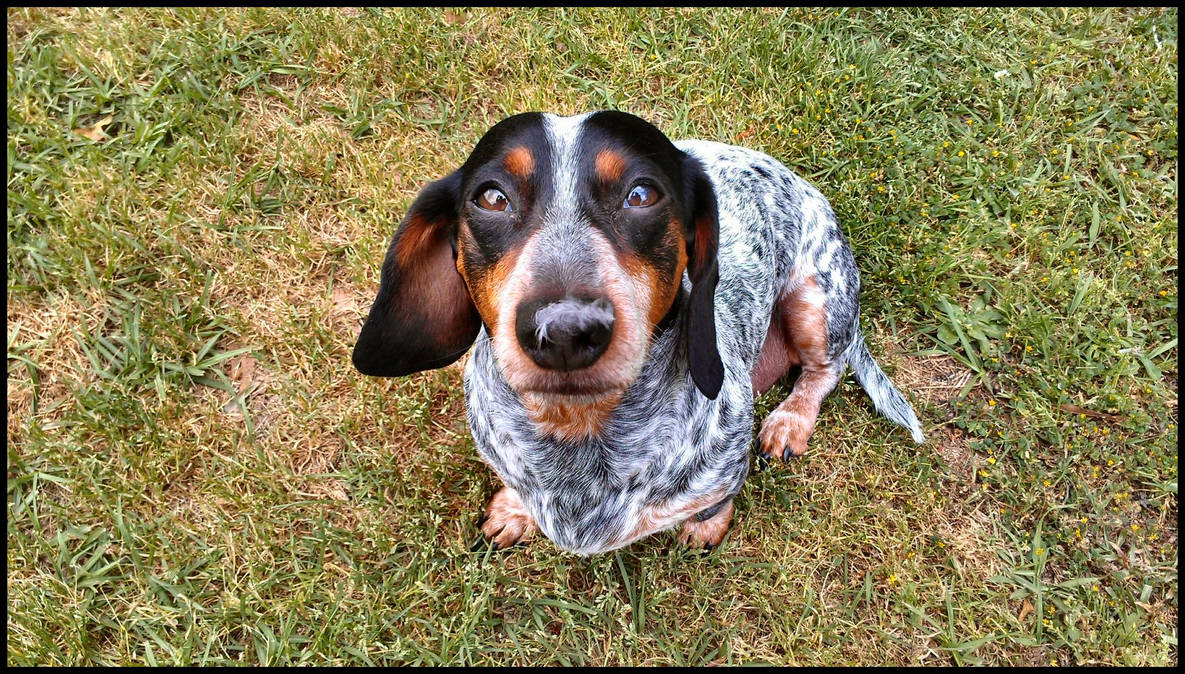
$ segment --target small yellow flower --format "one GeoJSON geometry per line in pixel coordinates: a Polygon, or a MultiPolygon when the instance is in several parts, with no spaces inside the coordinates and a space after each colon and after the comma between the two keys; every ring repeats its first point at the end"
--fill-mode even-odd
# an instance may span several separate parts
{"type": "Polygon", "coordinates": [[[965,156],[965,152],[961,150],[956,154],[960,157],[961,157],[965,156]]]}
{"type": "Polygon", "coordinates": [[[994,406],[996,405],[996,401],[994,399],[990,399],[992,400],[989,400],[989,406],[994,406]]]}

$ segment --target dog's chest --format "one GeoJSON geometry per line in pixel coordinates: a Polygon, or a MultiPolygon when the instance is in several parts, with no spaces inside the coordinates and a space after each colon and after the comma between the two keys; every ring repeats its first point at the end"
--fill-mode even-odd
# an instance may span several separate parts
{"type": "MultiPolygon", "coordinates": [[[[589,554],[619,547],[655,531],[670,527],[738,489],[748,470],[749,431],[752,423],[751,397],[747,405],[735,405],[737,378],[728,376],[718,401],[709,401],[697,391],[685,372],[681,375],[644,371],[606,422],[600,436],[575,443],[542,436],[517,397],[497,374],[488,337],[482,332],[475,345],[465,376],[468,415],[477,451],[507,485],[516,490],[545,535],[563,549],[589,554]]],[[[663,349],[674,345],[656,342],[657,360],[663,360],[663,349]]]]}

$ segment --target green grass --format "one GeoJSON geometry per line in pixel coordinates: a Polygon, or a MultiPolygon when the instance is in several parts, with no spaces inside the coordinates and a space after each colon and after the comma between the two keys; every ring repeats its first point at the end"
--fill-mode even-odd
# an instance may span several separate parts
{"type": "MultiPolygon", "coordinates": [[[[966,664],[1177,664],[1177,10],[577,10],[8,10],[7,439],[8,664],[966,664]],[[518,111],[570,113],[619,107],[651,120],[670,135],[746,144],[783,160],[830,197],[863,272],[863,327],[874,353],[917,406],[929,438],[923,447],[878,415],[850,377],[826,402],[805,460],[755,471],[739,496],[735,526],[723,546],[706,555],[686,554],[667,533],[589,560],[562,553],[544,539],[508,553],[474,550],[476,516],[496,488],[466,429],[459,366],[395,381],[362,377],[348,359],[393,227],[421,185],[456,168],[489,125],[518,111]],[[99,141],[76,133],[101,125],[99,141]]],[[[758,401],[759,419],[787,392],[782,387],[758,401]]]]}

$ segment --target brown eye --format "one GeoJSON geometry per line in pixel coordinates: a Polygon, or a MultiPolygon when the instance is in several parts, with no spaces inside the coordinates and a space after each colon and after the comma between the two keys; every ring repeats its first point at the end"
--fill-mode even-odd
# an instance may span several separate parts
{"type": "Polygon", "coordinates": [[[640,184],[633,187],[623,204],[623,208],[632,208],[647,207],[656,203],[659,198],[659,194],[657,190],[646,185],[640,184]]]}
{"type": "Polygon", "coordinates": [[[488,188],[479,194],[475,202],[480,208],[490,211],[513,211],[508,198],[499,190],[495,188],[488,188]]]}

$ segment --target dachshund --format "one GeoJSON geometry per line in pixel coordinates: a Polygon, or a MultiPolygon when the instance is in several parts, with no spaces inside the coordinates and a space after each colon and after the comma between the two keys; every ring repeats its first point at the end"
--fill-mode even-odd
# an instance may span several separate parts
{"type": "Polygon", "coordinates": [[[383,263],[378,293],[353,351],[353,364],[364,375],[391,377],[447,366],[473,347],[463,375],[467,414],[477,452],[502,481],[478,525],[495,546],[507,547],[541,533],[562,549],[584,555],[606,552],[679,525],[679,540],[693,547],[718,546],[731,525],[734,498],[749,473],[755,398],[796,368],[793,391],[764,421],[757,438],[761,455],[786,460],[804,454],[823,399],[835,388],[846,363],[880,412],[924,442],[921,424],[909,403],[872,359],[858,325],[859,270],[826,197],[780,162],[758,151],[704,140],[670,141],[656,126],[622,111],[603,111],[568,117],[526,112],[505,119],[486,132],[460,169],[423,188],[395,233],[383,263]]]}

